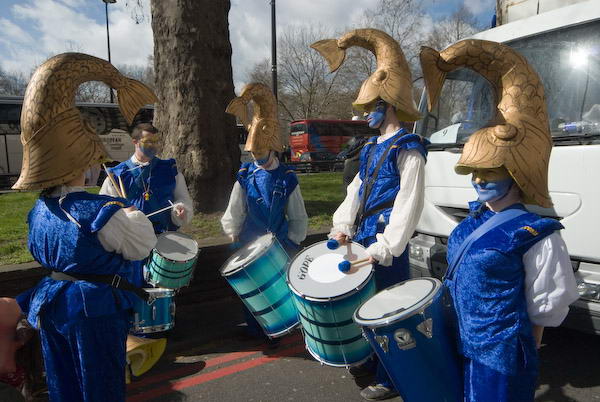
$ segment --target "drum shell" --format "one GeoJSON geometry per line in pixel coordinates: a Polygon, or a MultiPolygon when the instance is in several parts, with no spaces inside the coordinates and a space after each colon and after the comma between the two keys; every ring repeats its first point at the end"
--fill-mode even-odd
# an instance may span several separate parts
{"type": "Polygon", "coordinates": [[[151,304],[138,297],[135,298],[133,309],[134,311],[130,332],[134,334],[143,334],[160,332],[172,329],[174,326],[175,312],[174,291],[167,289],[149,289],[155,298],[151,304]]]}
{"type": "Polygon", "coordinates": [[[458,402],[463,400],[463,390],[461,361],[446,325],[442,303],[442,290],[436,293],[429,305],[423,308],[421,312],[393,322],[384,326],[375,327],[363,326],[363,332],[385,368],[396,389],[405,400],[411,401],[434,402],[458,402]],[[414,347],[404,342],[400,344],[395,340],[395,334],[404,330],[408,331],[414,341],[414,347]],[[431,339],[417,328],[428,319],[432,319],[431,339]]]}
{"type": "Polygon", "coordinates": [[[292,331],[299,323],[296,309],[293,303],[290,292],[285,279],[287,269],[289,265],[289,257],[278,241],[274,238],[270,247],[255,260],[251,261],[241,269],[237,270],[230,274],[222,274],[236,292],[242,301],[255,318],[267,336],[272,338],[282,336],[292,331]]]}
{"type": "Polygon", "coordinates": [[[191,281],[197,258],[182,262],[173,261],[161,256],[157,250],[154,249],[146,264],[147,276],[147,281],[154,286],[159,287],[173,289],[178,289],[185,286],[188,286],[191,281]]]}
{"type": "Polygon", "coordinates": [[[376,287],[372,274],[366,284],[361,288],[350,294],[328,300],[323,299],[319,300],[304,297],[294,293],[294,302],[298,311],[304,334],[305,342],[308,350],[316,359],[324,364],[336,367],[348,367],[360,364],[367,360],[372,354],[371,348],[363,336],[360,327],[351,319],[356,308],[376,293],[376,287]]]}

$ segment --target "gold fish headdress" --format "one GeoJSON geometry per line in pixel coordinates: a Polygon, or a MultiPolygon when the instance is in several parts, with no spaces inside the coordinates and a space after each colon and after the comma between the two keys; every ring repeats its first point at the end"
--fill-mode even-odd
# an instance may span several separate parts
{"type": "Polygon", "coordinates": [[[75,105],[75,94],[80,84],[89,81],[101,81],[116,89],[119,108],[130,125],[141,106],[156,102],[157,98],[151,90],[140,82],[123,76],[109,63],[105,60],[81,53],[64,53],[51,58],[38,67],[27,86],[21,114],[21,141],[23,145],[23,162],[20,176],[13,188],[24,190],[42,189],[66,183],[79,176],[92,165],[109,160],[108,155],[95,131],[81,116],[75,105]]]}
{"type": "Polygon", "coordinates": [[[429,100],[429,111],[434,107],[438,99],[447,73],[462,67],[468,68],[482,75],[491,85],[495,91],[497,106],[497,113],[491,123],[496,125],[483,128],[472,134],[465,145],[460,159],[454,168],[458,174],[468,174],[476,169],[505,167],[521,190],[525,203],[534,204],[549,208],[552,204],[548,190],[548,166],[552,143],[549,126],[543,85],[538,75],[524,57],[509,47],[495,42],[479,40],[463,40],[440,52],[428,47],[422,47],[420,55],[421,63],[429,100]]]}
{"type": "Polygon", "coordinates": [[[283,151],[283,145],[281,141],[279,130],[279,125],[277,113],[277,102],[274,95],[269,87],[260,83],[249,83],[243,88],[240,96],[233,99],[226,108],[226,112],[237,116],[248,131],[248,136],[244,150],[260,155],[266,154],[270,150],[281,152],[283,151]],[[251,122],[249,118],[248,105],[251,100],[254,104],[254,112],[251,122]]]}
{"type": "Polygon", "coordinates": [[[394,106],[399,121],[418,121],[421,117],[413,99],[411,73],[401,48],[397,41],[386,33],[376,29],[356,29],[345,34],[339,39],[326,39],[314,43],[310,46],[318,51],[327,61],[332,72],[336,71],[343,63],[347,49],[353,46],[357,46],[367,49],[375,55],[377,62],[377,70],[362,83],[357,99],[352,103],[355,109],[361,111],[368,111],[369,107],[379,98],[394,106]]]}

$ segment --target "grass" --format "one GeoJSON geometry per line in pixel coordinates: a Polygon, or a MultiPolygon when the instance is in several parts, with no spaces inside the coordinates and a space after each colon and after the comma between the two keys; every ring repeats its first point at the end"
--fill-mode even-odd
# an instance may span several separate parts
{"type": "MultiPolygon", "coordinates": [[[[34,261],[27,248],[27,215],[38,197],[39,192],[0,193],[0,265],[23,263],[34,261]]],[[[299,175],[299,181],[309,219],[309,231],[328,230],[331,224],[331,216],[343,199],[345,194],[342,184],[342,173],[319,173],[299,175]]],[[[197,214],[192,221],[184,230],[202,243],[212,243],[223,239],[220,223],[221,212],[210,214],[197,214]]],[[[98,188],[87,189],[94,193],[98,193],[98,188]]]]}

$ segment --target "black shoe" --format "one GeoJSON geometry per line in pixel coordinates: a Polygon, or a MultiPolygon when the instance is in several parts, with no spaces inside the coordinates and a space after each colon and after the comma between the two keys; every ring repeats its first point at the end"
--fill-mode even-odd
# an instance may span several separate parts
{"type": "Polygon", "coordinates": [[[381,384],[377,384],[375,385],[371,385],[363,389],[360,394],[364,399],[369,400],[383,400],[392,398],[398,396],[398,394],[396,390],[392,388],[389,388],[381,384]]]}
{"type": "Polygon", "coordinates": [[[359,378],[368,376],[374,374],[373,371],[364,365],[357,365],[359,366],[354,366],[350,367],[348,371],[355,378],[359,378]]]}

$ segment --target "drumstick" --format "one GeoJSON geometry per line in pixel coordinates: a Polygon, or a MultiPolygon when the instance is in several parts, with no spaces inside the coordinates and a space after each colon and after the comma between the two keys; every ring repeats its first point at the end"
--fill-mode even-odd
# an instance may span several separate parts
{"type": "Polygon", "coordinates": [[[170,206],[163,208],[153,212],[146,215],[146,217],[149,217],[154,215],[165,211],[173,208],[174,206],[175,205],[170,205],[170,206]]]}
{"type": "Polygon", "coordinates": [[[119,197],[125,198],[120,192],[119,188],[116,183],[112,175],[108,170],[105,164],[102,164],[103,167],[113,187],[117,193],[119,197]]]}
{"type": "Polygon", "coordinates": [[[347,272],[352,268],[350,267],[355,266],[362,263],[368,262],[370,259],[370,257],[367,257],[362,259],[351,261],[349,261],[345,260],[338,264],[338,269],[342,272],[347,272]]]}
{"type": "Polygon", "coordinates": [[[125,190],[124,185],[122,181],[121,176],[118,176],[119,184],[121,193],[123,198],[127,198],[127,194],[125,190]]]}

